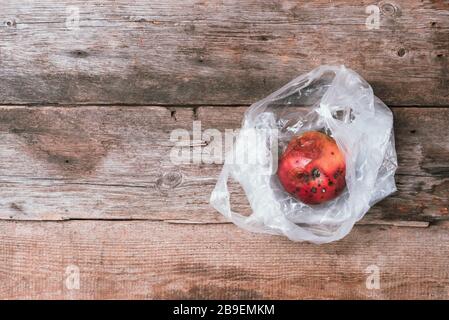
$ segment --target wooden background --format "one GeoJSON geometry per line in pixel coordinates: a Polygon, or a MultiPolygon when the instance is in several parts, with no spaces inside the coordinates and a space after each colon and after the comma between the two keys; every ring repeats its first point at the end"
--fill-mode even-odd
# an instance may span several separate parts
{"type": "MultiPolygon", "coordinates": [[[[68,0],[14,1],[0,0],[0,298],[92,299],[129,298],[231,299],[376,298],[449,298],[449,0],[409,0],[387,1],[337,0],[299,1],[288,0],[82,1],[68,0]],[[398,192],[375,206],[345,239],[329,245],[298,244],[281,237],[248,233],[227,222],[207,204],[221,164],[172,164],[169,160],[171,130],[180,128],[192,131],[192,121],[201,119],[203,128],[238,128],[246,107],[298,75],[322,64],[344,64],[358,72],[373,85],[374,91],[394,112],[399,167],[397,177],[398,192]],[[374,4],[380,8],[380,29],[367,29],[365,7],[374,4]],[[380,290],[368,290],[365,284],[372,264],[380,268],[380,290]],[[80,288],[72,289],[66,285],[68,266],[80,268],[80,288]],[[79,29],[73,26],[71,18],[78,9],[80,17],[79,29]]],[[[248,212],[245,198],[236,186],[233,195],[235,209],[248,212]]]]}

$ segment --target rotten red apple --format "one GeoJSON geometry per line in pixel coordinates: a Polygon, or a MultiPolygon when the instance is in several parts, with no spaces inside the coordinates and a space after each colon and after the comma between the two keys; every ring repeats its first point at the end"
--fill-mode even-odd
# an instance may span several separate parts
{"type": "Polygon", "coordinates": [[[343,153],[339,149],[334,139],[326,134],[318,131],[308,131],[293,138],[289,143],[285,151],[281,156],[279,161],[277,174],[281,183],[287,192],[293,195],[305,204],[320,204],[333,199],[340,195],[346,185],[345,176],[346,170],[345,159],[343,153]]]}

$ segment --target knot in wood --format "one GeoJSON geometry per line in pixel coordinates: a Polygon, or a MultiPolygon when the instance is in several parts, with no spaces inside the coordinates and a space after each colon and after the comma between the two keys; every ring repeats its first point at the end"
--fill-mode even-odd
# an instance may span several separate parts
{"type": "Polygon", "coordinates": [[[399,7],[395,4],[394,3],[381,1],[379,5],[381,10],[382,14],[387,17],[391,17],[393,18],[399,16],[400,16],[400,11],[399,7]]]}
{"type": "Polygon", "coordinates": [[[168,172],[164,174],[159,178],[156,181],[156,187],[159,191],[163,192],[174,188],[181,184],[182,180],[182,174],[178,172],[174,171],[175,172],[168,172]]]}

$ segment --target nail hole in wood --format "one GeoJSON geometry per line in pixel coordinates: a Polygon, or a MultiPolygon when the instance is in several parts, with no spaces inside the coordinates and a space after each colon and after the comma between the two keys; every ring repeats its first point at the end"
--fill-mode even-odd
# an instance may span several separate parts
{"type": "Polygon", "coordinates": [[[397,54],[399,57],[403,57],[405,55],[406,51],[404,48],[400,48],[397,53],[397,54]]]}
{"type": "Polygon", "coordinates": [[[16,24],[15,20],[9,20],[4,23],[7,27],[15,27],[16,25],[16,24]]]}
{"type": "Polygon", "coordinates": [[[170,112],[171,118],[175,120],[176,121],[177,120],[176,115],[176,110],[171,110],[170,112]]]}
{"type": "Polygon", "coordinates": [[[85,51],[81,50],[74,50],[70,52],[71,55],[75,57],[81,58],[83,57],[87,57],[88,55],[89,54],[85,51]]]}

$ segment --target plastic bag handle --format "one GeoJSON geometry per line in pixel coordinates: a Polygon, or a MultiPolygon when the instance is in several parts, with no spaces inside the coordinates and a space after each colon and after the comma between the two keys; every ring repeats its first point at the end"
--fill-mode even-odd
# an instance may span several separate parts
{"type": "MultiPolygon", "coordinates": [[[[284,216],[279,216],[271,225],[267,226],[260,221],[252,214],[247,217],[235,212],[231,210],[230,199],[230,195],[227,184],[230,173],[230,167],[225,163],[219,176],[215,187],[211,194],[210,203],[213,207],[227,218],[238,226],[249,231],[259,233],[265,233],[275,235],[285,235],[290,239],[294,241],[307,241],[315,243],[328,243],[342,238],[333,234],[329,236],[319,235],[316,234],[312,231],[299,226],[288,219],[284,216]]],[[[355,219],[346,220],[339,228],[345,233],[350,231],[356,221],[355,219]]]]}

